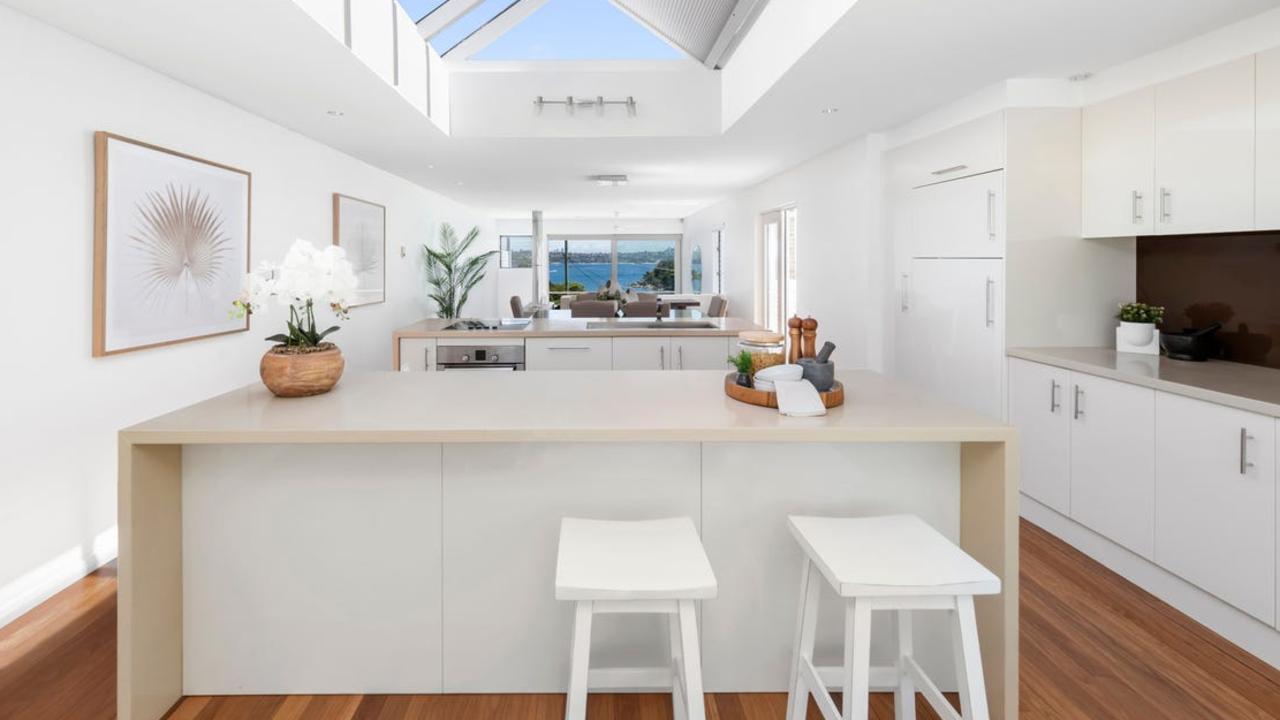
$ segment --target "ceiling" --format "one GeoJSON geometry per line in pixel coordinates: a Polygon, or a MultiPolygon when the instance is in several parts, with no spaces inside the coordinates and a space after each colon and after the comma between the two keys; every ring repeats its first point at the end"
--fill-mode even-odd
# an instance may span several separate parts
{"type": "MultiPolygon", "coordinates": [[[[971,92],[1011,77],[1061,77],[1111,66],[1280,5],[1280,0],[1017,0],[861,0],[723,136],[690,138],[463,139],[446,137],[364,67],[318,25],[300,22],[301,13],[291,0],[227,0],[202,5],[201,22],[192,24],[186,4],[163,0],[117,0],[93,3],[76,0],[0,0],[18,9],[384,169],[501,216],[518,217],[537,207],[554,217],[684,217],[732,191],[750,185],[869,132],[887,129],[971,92]],[[627,173],[633,181],[626,187],[596,187],[585,178],[597,173],[627,173]],[[347,110],[341,119],[325,114],[334,106],[347,110]],[[840,107],[838,114],[820,114],[827,107],[840,107]]],[[[757,25],[755,32],[778,30],[757,25]]]]}

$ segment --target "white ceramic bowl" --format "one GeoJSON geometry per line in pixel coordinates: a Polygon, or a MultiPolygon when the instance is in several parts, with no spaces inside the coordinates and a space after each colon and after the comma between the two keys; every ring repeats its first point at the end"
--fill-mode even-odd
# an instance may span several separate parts
{"type": "Polygon", "coordinates": [[[803,374],[803,368],[797,364],[782,364],[764,368],[755,374],[754,379],[757,382],[764,381],[771,384],[777,381],[800,380],[803,374]]]}

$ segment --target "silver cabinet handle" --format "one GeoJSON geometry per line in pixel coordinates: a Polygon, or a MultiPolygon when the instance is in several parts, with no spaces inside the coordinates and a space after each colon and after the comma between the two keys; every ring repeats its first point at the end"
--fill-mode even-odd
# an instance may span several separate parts
{"type": "Polygon", "coordinates": [[[968,165],[961,164],[933,171],[931,171],[931,175],[936,176],[940,176],[950,174],[959,171],[967,169],[968,165]]]}
{"type": "Polygon", "coordinates": [[[901,310],[904,312],[908,311],[910,307],[909,296],[909,274],[903,272],[902,277],[901,302],[901,310]]]}
{"type": "Polygon", "coordinates": [[[1160,190],[1160,216],[1161,222],[1170,222],[1172,215],[1172,192],[1170,189],[1161,187],[1160,190]]]}
{"type": "Polygon", "coordinates": [[[1137,224],[1142,222],[1144,218],[1144,194],[1136,190],[1132,192],[1132,223],[1137,224]]]}
{"type": "Polygon", "coordinates": [[[987,222],[989,239],[994,241],[997,237],[995,216],[996,194],[994,190],[989,190],[987,194],[987,222]]]}
{"type": "Polygon", "coordinates": [[[1050,412],[1055,413],[1062,407],[1059,399],[1059,391],[1061,387],[1056,381],[1051,379],[1050,408],[1050,412]]]}
{"type": "Polygon", "coordinates": [[[587,351],[591,348],[579,346],[553,346],[548,348],[548,350],[553,351],[587,351]]]}
{"type": "Polygon", "coordinates": [[[1253,436],[1248,434],[1247,428],[1242,427],[1240,431],[1239,472],[1242,475],[1247,474],[1247,469],[1255,465],[1248,460],[1248,441],[1254,439],[1253,436]]]}
{"type": "Polygon", "coordinates": [[[683,362],[683,346],[677,346],[677,369],[682,370],[684,369],[683,362]]]}
{"type": "Polygon", "coordinates": [[[665,370],[665,346],[659,346],[660,354],[659,370],[665,370]]]}
{"type": "Polygon", "coordinates": [[[995,280],[989,277],[986,282],[986,296],[985,300],[986,304],[986,327],[994,327],[995,323],[995,280]]]}
{"type": "Polygon", "coordinates": [[[1084,412],[1081,401],[1085,391],[1077,384],[1074,388],[1074,393],[1073,418],[1077,420],[1084,416],[1084,412]]]}

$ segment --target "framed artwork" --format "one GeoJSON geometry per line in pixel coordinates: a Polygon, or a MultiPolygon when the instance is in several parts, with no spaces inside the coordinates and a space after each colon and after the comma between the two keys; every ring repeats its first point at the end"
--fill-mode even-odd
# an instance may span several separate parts
{"type": "Polygon", "coordinates": [[[381,303],[385,301],[385,274],[386,210],[384,206],[336,193],[333,196],[333,243],[344,249],[358,280],[355,303],[351,307],[381,303]]]}
{"type": "Polygon", "coordinates": [[[109,133],[95,132],[95,190],[93,356],[98,357],[248,330],[248,318],[235,319],[230,316],[231,303],[240,295],[244,275],[249,269],[251,197],[251,173],[109,133]]]}

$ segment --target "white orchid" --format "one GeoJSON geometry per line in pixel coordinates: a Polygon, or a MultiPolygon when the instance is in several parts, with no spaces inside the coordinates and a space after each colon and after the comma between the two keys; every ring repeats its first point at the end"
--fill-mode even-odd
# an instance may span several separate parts
{"type": "Polygon", "coordinates": [[[279,334],[266,338],[286,345],[308,347],[317,345],[329,334],[337,330],[337,325],[319,333],[315,329],[314,308],[317,304],[328,306],[339,319],[345,319],[357,288],[357,278],[341,247],[330,245],[320,249],[300,238],[294,242],[279,265],[265,261],[245,276],[241,297],[233,302],[232,315],[239,317],[261,311],[273,297],[281,307],[289,309],[288,334],[279,334]]]}

